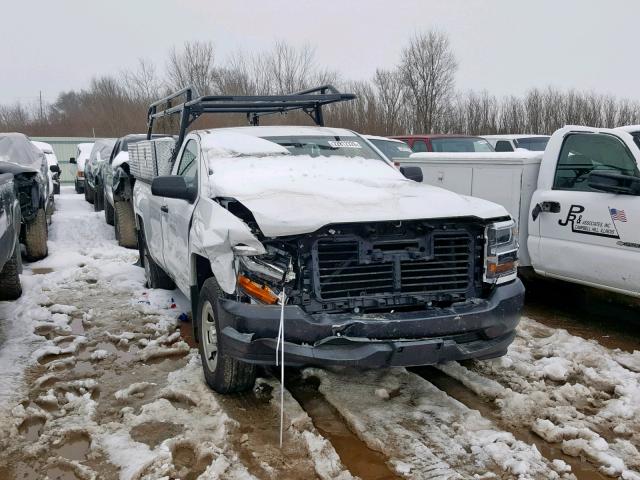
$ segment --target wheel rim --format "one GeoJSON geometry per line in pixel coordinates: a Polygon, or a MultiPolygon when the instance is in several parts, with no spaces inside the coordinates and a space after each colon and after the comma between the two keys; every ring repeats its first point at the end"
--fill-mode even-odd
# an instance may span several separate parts
{"type": "Polygon", "coordinates": [[[205,357],[208,369],[213,372],[216,368],[217,364],[217,339],[215,323],[215,318],[212,305],[208,300],[205,300],[201,312],[201,335],[205,357]]]}

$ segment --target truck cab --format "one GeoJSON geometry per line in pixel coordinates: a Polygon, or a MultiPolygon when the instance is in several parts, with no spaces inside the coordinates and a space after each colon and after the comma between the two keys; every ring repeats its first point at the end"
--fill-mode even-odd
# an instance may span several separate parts
{"type": "Polygon", "coordinates": [[[638,161],[640,154],[636,138],[630,133],[621,129],[604,129],[568,126],[554,133],[543,156],[536,190],[531,201],[528,247],[534,269],[538,274],[640,297],[640,171],[638,161]]]}

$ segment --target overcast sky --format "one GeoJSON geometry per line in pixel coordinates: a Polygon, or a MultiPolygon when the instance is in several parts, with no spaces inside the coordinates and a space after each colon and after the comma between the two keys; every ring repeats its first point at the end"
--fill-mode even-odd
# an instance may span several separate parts
{"type": "Polygon", "coordinates": [[[377,67],[392,67],[398,60],[401,49],[414,32],[436,28],[448,33],[459,64],[457,86],[461,89],[486,89],[495,94],[521,94],[530,87],[552,85],[559,87],[591,90],[639,100],[638,31],[640,27],[640,1],[634,0],[446,0],[206,0],[108,0],[95,2],[84,0],[3,0],[0,35],[0,102],[34,101],[41,89],[46,100],[53,101],[60,91],[85,87],[93,75],[112,73],[135,66],[138,58],[148,58],[161,67],[170,48],[189,40],[214,41],[219,59],[239,48],[254,52],[267,48],[277,39],[295,45],[310,44],[316,48],[316,57],[320,65],[339,71],[344,78],[361,79],[370,77],[377,67]]]}

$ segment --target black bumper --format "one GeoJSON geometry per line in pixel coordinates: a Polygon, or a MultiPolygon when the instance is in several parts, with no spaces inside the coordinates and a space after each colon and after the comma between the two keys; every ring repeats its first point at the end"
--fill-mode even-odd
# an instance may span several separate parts
{"type": "MultiPolygon", "coordinates": [[[[285,306],[285,364],[293,366],[315,365],[319,366],[338,365],[372,368],[390,366],[417,366],[474,358],[491,358],[503,355],[514,338],[524,300],[524,288],[519,279],[508,284],[496,287],[488,299],[469,302],[448,308],[435,308],[417,312],[403,312],[379,314],[330,314],[308,315],[298,306],[285,306]]],[[[222,315],[220,326],[223,339],[219,348],[232,357],[251,363],[270,365],[275,364],[277,336],[281,307],[246,304],[224,299],[220,306],[230,315],[222,315]]]]}

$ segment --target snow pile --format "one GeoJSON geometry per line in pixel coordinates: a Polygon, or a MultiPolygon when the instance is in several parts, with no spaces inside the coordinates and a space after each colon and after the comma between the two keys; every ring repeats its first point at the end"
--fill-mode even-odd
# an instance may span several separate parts
{"type": "Polygon", "coordinates": [[[478,362],[470,369],[455,363],[438,366],[442,371],[455,378],[479,395],[494,401],[503,420],[516,428],[529,428],[548,442],[560,444],[563,452],[568,455],[585,457],[605,474],[612,476],[637,475],[640,470],[640,376],[636,368],[640,352],[631,354],[610,350],[594,342],[570,335],[567,331],[548,328],[528,318],[522,318],[518,336],[510,348],[507,356],[492,361],[478,362]]]}

